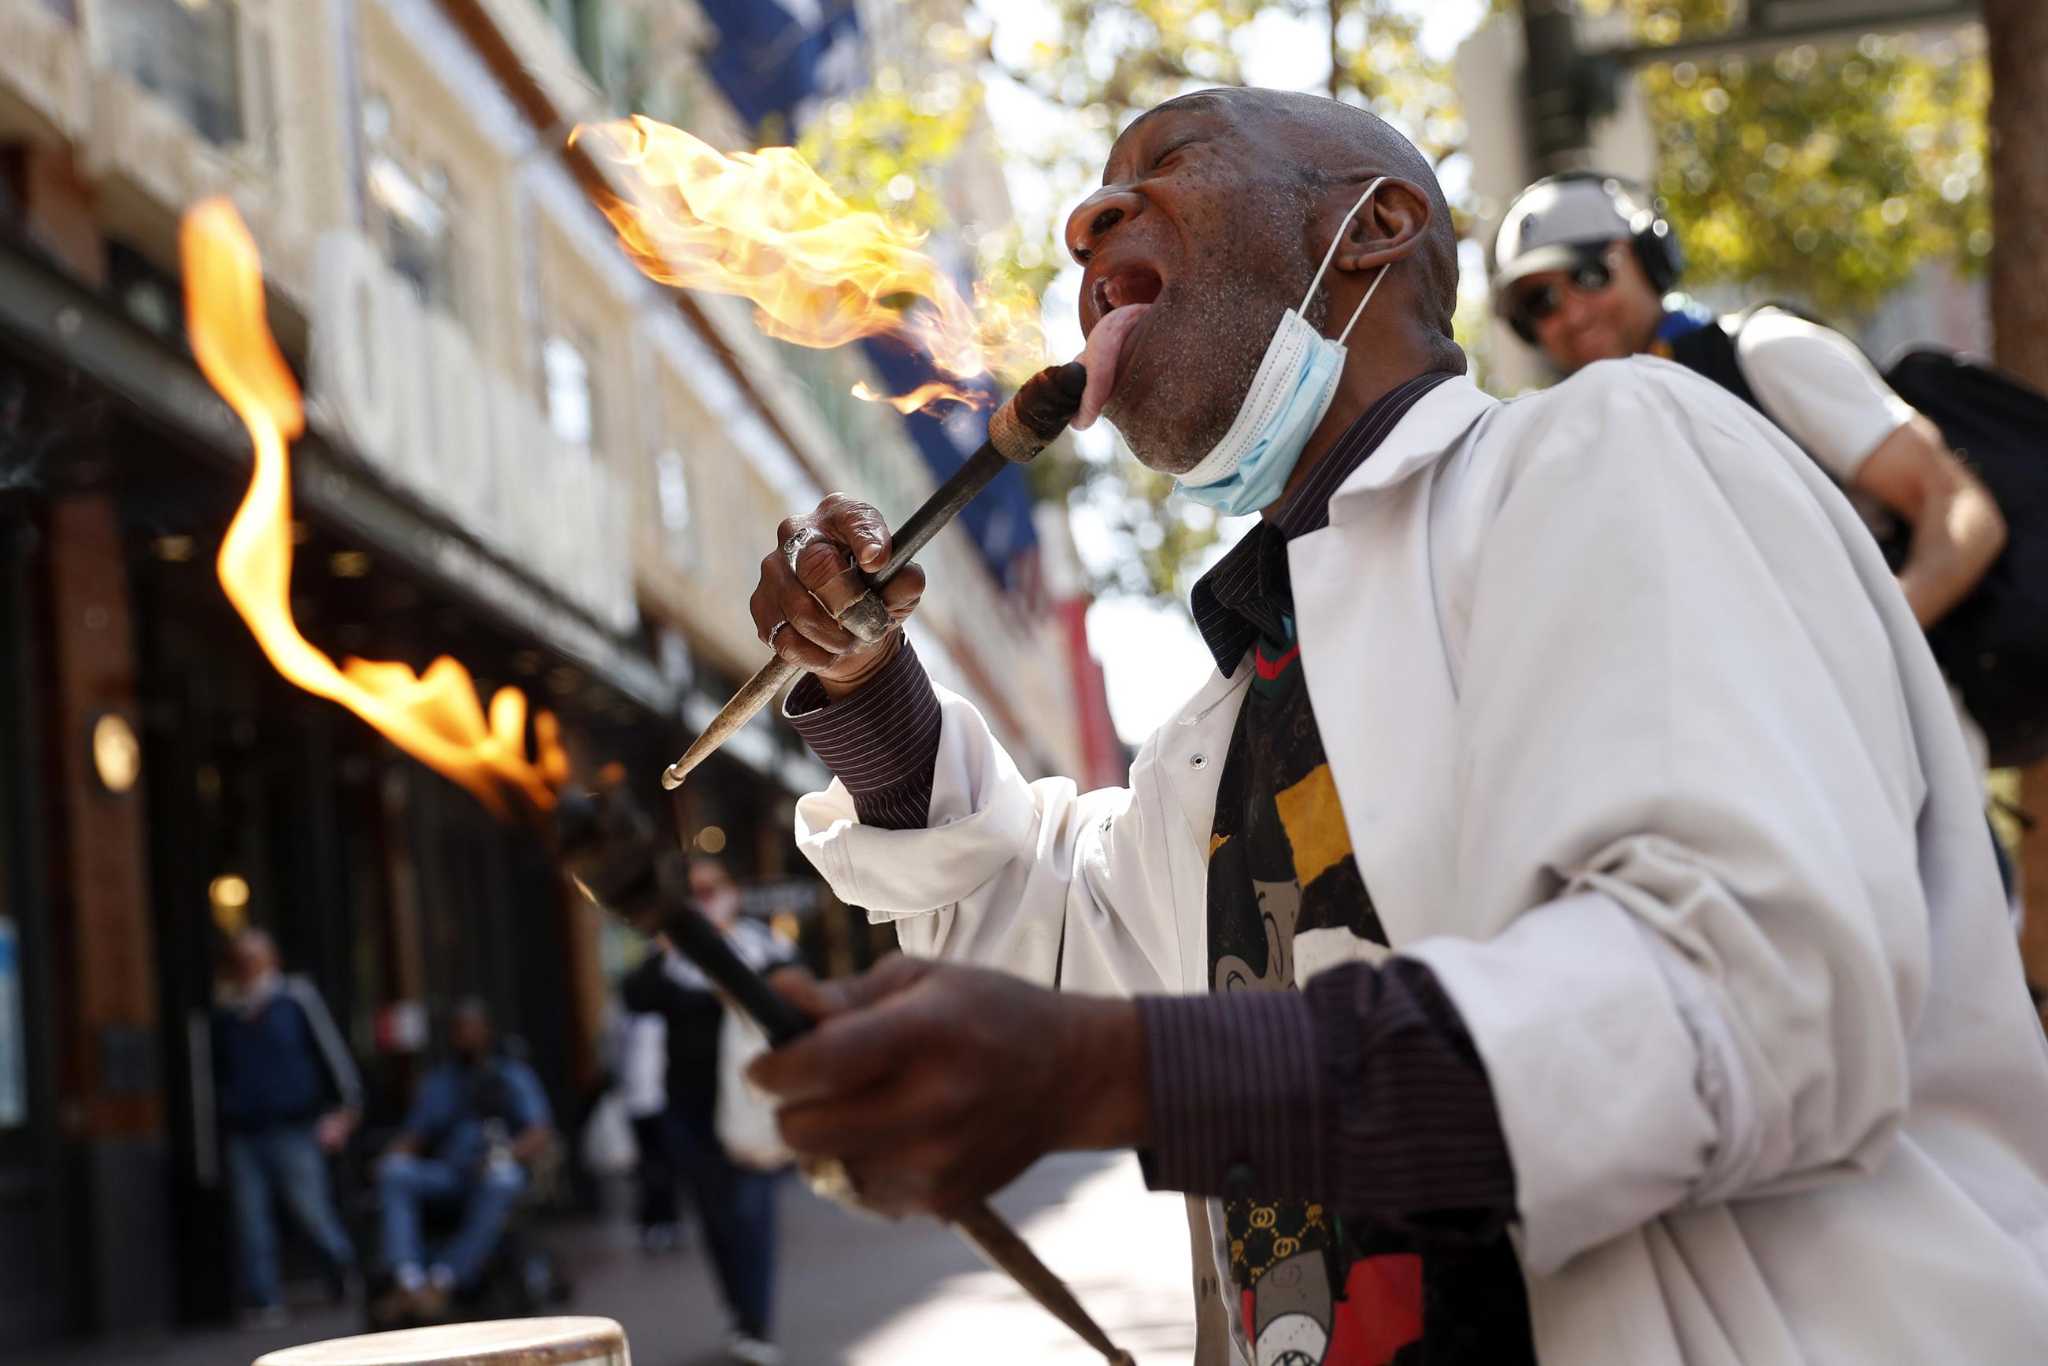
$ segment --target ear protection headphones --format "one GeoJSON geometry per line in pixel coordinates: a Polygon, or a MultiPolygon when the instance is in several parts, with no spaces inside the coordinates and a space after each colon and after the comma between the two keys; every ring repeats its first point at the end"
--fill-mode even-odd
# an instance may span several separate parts
{"type": "MultiPolygon", "coordinates": [[[[1540,187],[1570,184],[1599,184],[1627,225],[1631,247],[1650,285],[1661,295],[1674,289],[1684,270],[1684,256],[1674,229],[1658,208],[1655,199],[1630,180],[1600,171],[1580,170],[1559,173],[1536,180],[1517,195],[1515,203],[1540,187]]],[[[1500,295],[1499,310],[1520,339],[1533,347],[1537,344],[1533,330],[1507,307],[1507,294],[1500,295]]],[[[1498,237],[1493,258],[1499,259],[1498,237]]]]}

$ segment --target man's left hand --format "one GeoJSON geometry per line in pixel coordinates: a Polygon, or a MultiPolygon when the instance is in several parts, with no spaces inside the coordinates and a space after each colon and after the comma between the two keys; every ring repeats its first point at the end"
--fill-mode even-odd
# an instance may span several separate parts
{"type": "Polygon", "coordinates": [[[842,1161],[863,1204],[885,1214],[932,1213],[944,1218],[1004,1186],[1049,1150],[1138,1146],[1144,1142],[1147,1093],[1138,1011],[1130,1001],[1059,995],[1002,973],[895,955],[861,977],[826,983],[783,977],[776,986],[821,1022],[810,1034],[755,1061],[748,1076],[783,1102],[777,1116],[784,1140],[798,1155],[842,1161]]]}
{"type": "Polygon", "coordinates": [[[323,1151],[330,1153],[339,1152],[354,1129],[357,1118],[355,1112],[346,1108],[338,1108],[322,1115],[315,1121],[314,1132],[316,1141],[323,1151]]]}

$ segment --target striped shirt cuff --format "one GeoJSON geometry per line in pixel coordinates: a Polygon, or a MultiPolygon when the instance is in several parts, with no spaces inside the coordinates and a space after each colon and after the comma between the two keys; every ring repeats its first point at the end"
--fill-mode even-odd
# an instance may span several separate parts
{"type": "Polygon", "coordinates": [[[1322,1122],[1329,1139],[1328,1201],[1337,1208],[1422,1237],[1486,1239],[1497,1235],[1515,1214],[1514,1172],[1490,1083],[1461,1017],[1428,966],[1397,955],[1376,968],[1353,964],[1313,978],[1303,993],[1313,1014],[1327,1106],[1322,1122]]]}
{"type": "Polygon", "coordinates": [[[1163,996],[1138,998],[1147,1059],[1151,1148],[1140,1156],[1151,1188],[1236,1198],[1274,1198],[1310,1192],[1323,1165],[1320,1086],[1314,1025],[1307,1000],[1296,992],[1262,991],[1210,996],[1163,996]]]}
{"type": "Polygon", "coordinates": [[[1346,1214],[1423,1237],[1452,1240],[1494,1237],[1515,1214],[1513,1170],[1489,1082],[1457,1011],[1425,964],[1396,956],[1377,968],[1357,963],[1318,974],[1303,991],[1139,999],[1149,1066],[1152,1147],[1144,1166],[1153,1187],[1237,1198],[1319,1200],[1346,1214]]]}
{"type": "Polygon", "coordinates": [[[921,829],[927,824],[941,729],[940,703],[910,641],[906,637],[888,666],[856,692],[832,702],[815,676],[806,674],[788,694],[783,713],[800,736],[850,792],[861,823],[887,829],[921,829]]]}

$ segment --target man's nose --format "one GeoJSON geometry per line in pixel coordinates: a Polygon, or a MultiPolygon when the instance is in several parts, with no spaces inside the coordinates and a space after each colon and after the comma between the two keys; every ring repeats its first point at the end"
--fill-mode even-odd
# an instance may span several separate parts
{"type": "Polygon", "coordinates": [[[1553,317],[1556,330],[1567,332],[1575,331],[1588,321],[1595,308],[1595,303],[1588,293],[1574,284],[1568,283],[1559,289],[1559,305],[1553,317]]]}
{"type": "Polygon", "coordinates": [[[1071,214],[1065,229],[1066,246],[1074,260],[1084,265],[1089,261],[1106,235],[1118,226],[1136,217],[1144,211],[1144,200],[1129,189],[1118,187],[1105,187],[1082,202],[1071,214]]]}

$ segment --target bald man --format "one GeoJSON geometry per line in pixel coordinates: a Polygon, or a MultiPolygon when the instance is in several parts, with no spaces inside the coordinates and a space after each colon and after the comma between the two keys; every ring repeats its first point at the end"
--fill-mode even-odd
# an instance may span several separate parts
{"type": "MultiPolygon", "coordinates": [[[[1911,610],[1842,495],[1760,416],[1700,378],[1653,358],[1599,363],[1549,391],[1503,406],[1474,388],[1450,334],[1457,271],[1449,214],[1427,162],[1379,120],[1316,97],[1219,89],[1163,104],[1118,137],[1098,190],[1069,219],[1091,384],[1080,420],[1106,415],[1142,464],[1175,475],[1182,497],[1262,519],[1196,587],[1191,608],[1217,668],[1136,756],[1127,788],[1083,793],[1063,778],[1026,782],[969,702],[931,684],[902,635],[865,647],[830,622],[845,558],[879,565],[889,540],[876,511],[840,496],[784,524],[751,605],[762,639],[811,672],[786,707],[837,781],[798,803],[798,839],[840,897],[892,922],[910,953],[851,983],[803,990],[820,1028],[757,1064],[796,1151],[840,1160],[870,1205],[942,1213],[989,1193],[1051,1149],[1135,1148],[1153,1185],[1195,1196],[1202,1360],[1307,1363],[2030,1360],[2048,1335],[2048,1062],[2025,994],[1963,740],[1911,610]]],[[[890,588],[900,617],[923,588],[913,573],[890,588]]]]}

